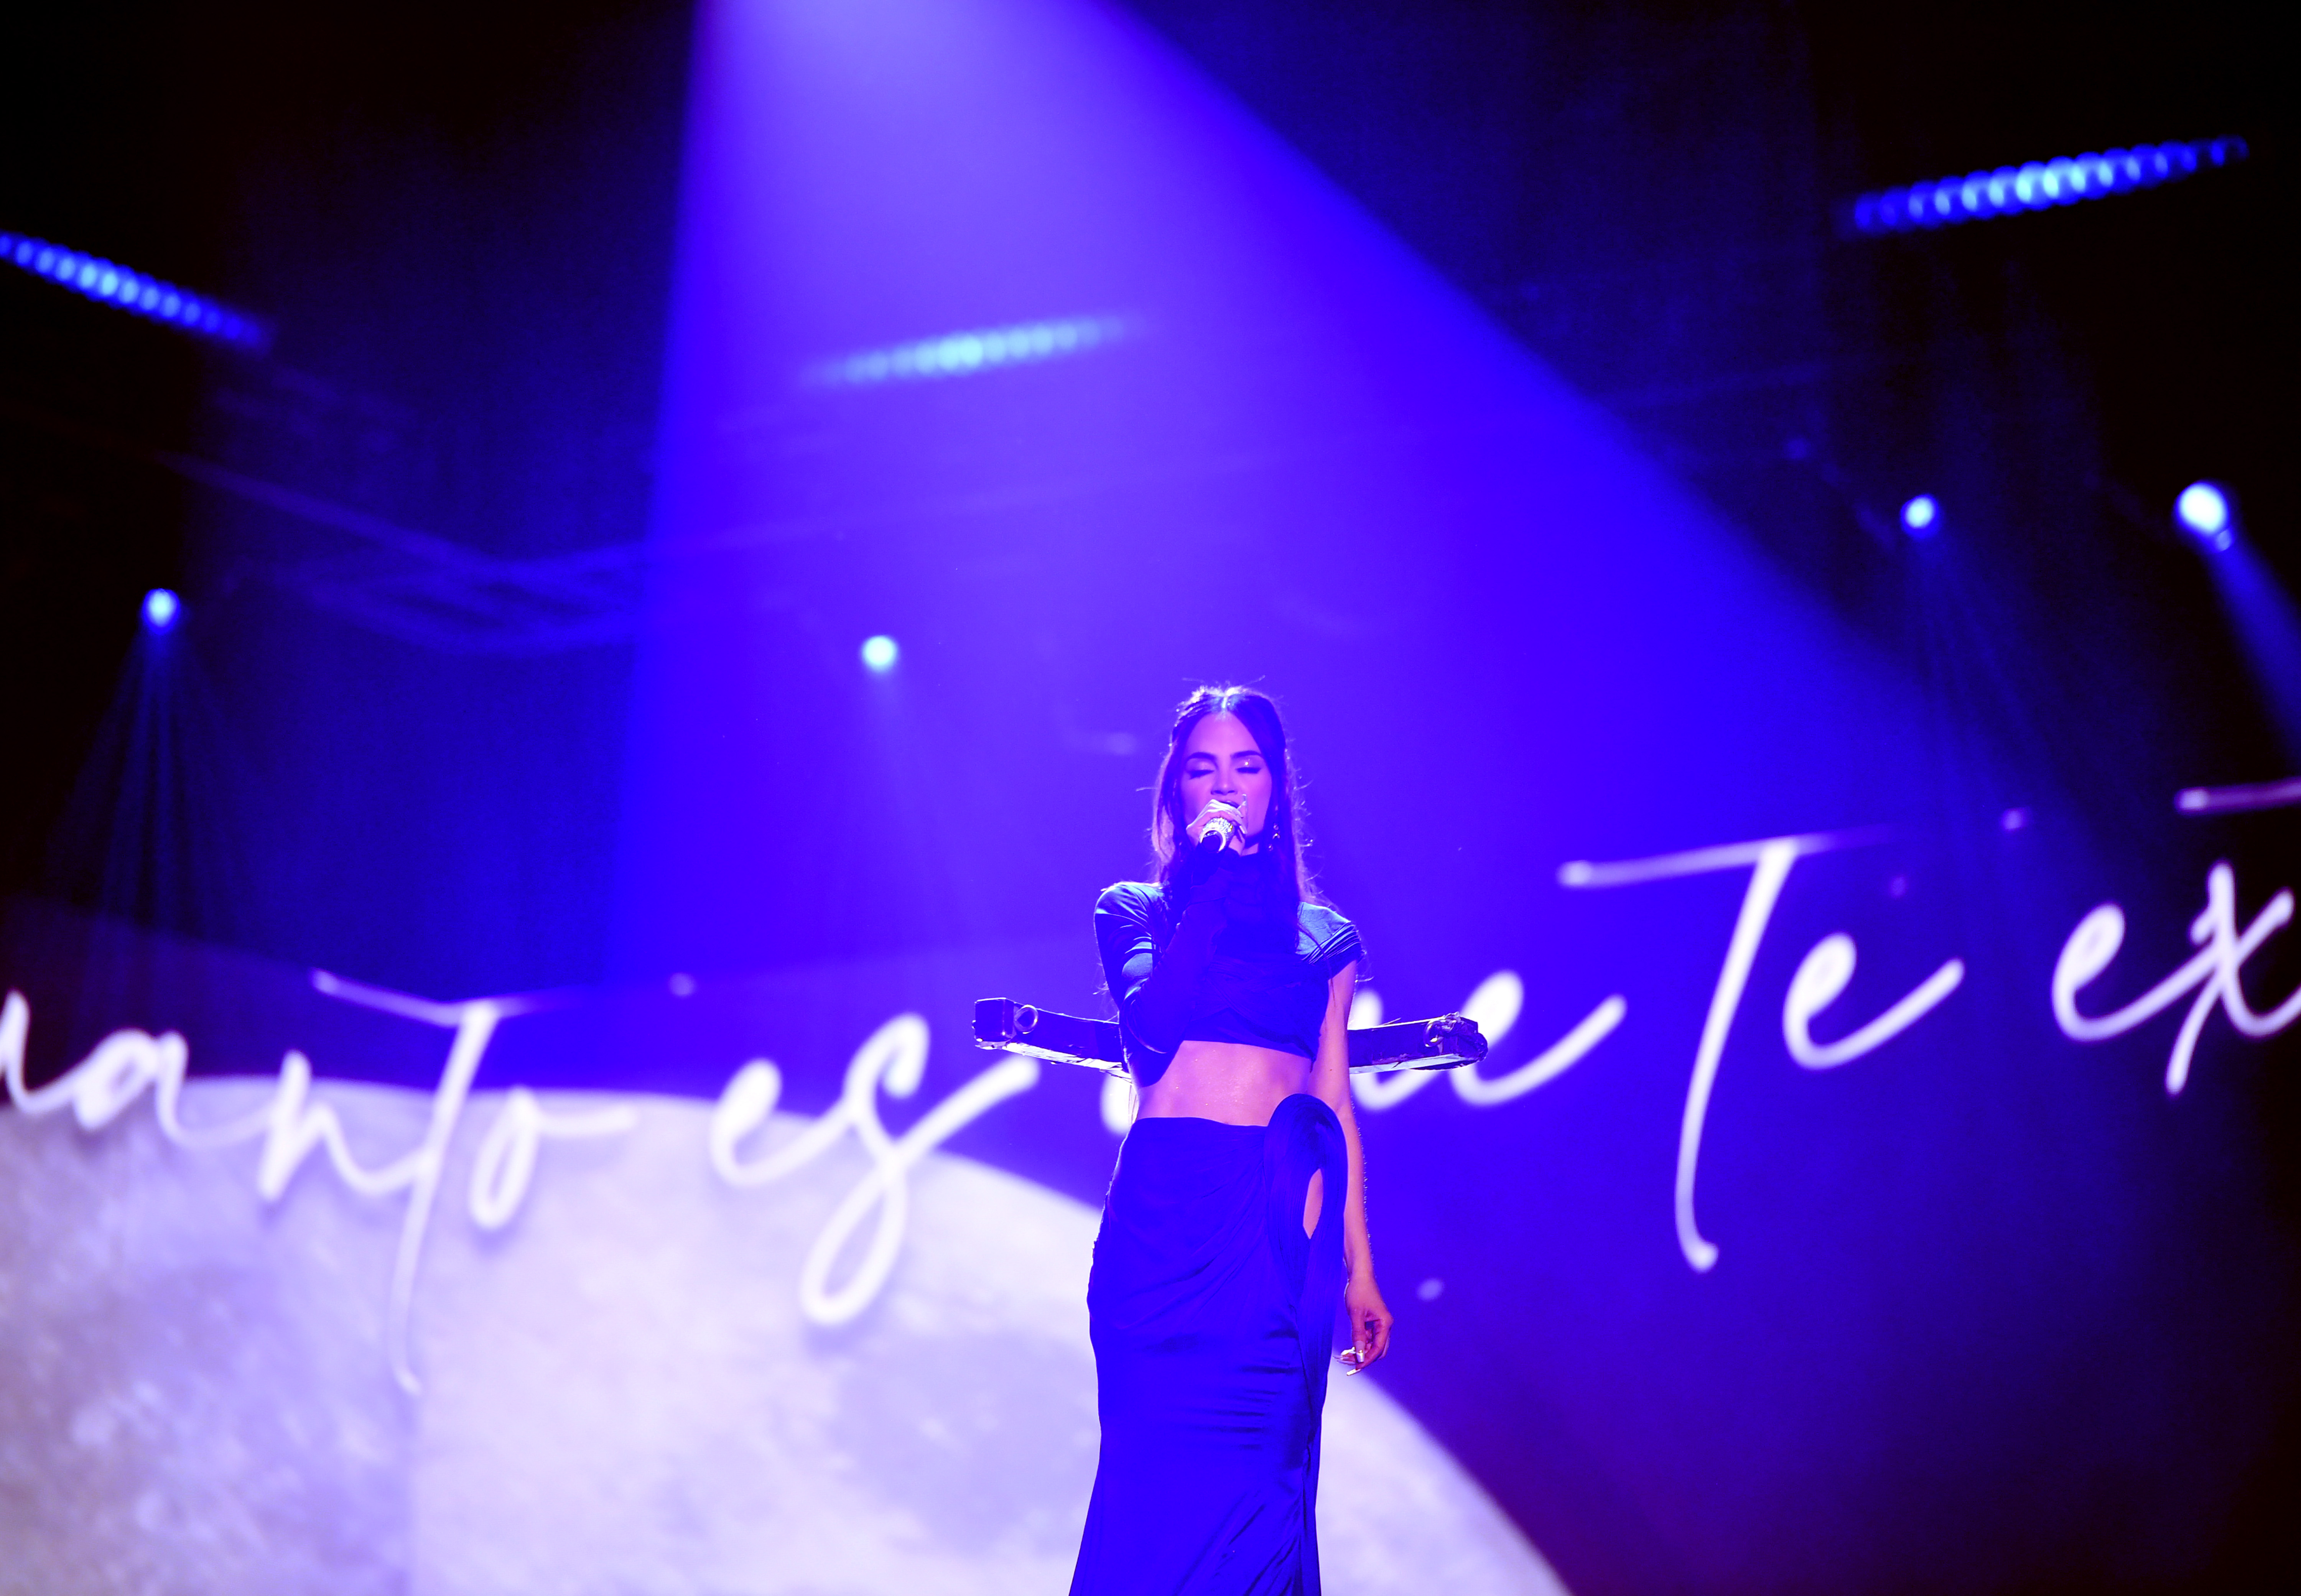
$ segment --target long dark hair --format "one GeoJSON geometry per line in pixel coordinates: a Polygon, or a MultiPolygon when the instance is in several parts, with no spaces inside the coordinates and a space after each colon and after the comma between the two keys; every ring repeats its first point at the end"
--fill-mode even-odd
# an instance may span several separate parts
{"type": "Polygon", "coordinates": [[[1241,686],[1201,686],[1179,705],[1156,783],[1150,834],[1157,879],[1162,885],[1171,882],[1181,865],[1192,815],[1184,813],[1180,787],[1184,748],[1196,725],[1210,715],[1231,714],[1246,726],[1269,766],[1274,784],[1264,831],[1253,839],[1260,848],[1276,854],[1284,887],[1296,900],[1318,901],[1304,857],[1304,828],[1294,775],[1277,706],[1272,698],[1256,689],[1241,686]]]}

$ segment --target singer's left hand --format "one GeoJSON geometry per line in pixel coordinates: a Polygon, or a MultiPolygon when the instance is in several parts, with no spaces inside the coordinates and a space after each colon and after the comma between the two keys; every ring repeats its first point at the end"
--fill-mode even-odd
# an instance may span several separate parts
{"type": "Polygon", "coordinates": [[[1347,1372],[1358,1374],[1387,1354],[1393,1319],[1376,1283],[1370,1268],[1353,1272],[1344,1287],[1343,1299],[1353,1345],[1341,1356],[1347,1372]]]}

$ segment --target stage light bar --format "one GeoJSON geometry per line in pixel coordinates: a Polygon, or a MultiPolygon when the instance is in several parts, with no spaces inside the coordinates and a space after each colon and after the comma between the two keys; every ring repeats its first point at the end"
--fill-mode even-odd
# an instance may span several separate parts
{"type": "Polygon", "coordinates": [[[810,367],[805,376],[819,386],[849,387],[967,376],[1014,365],[1036,363],[1077,355],[1123,338],[1131,329],[1122,316],[1074,318],[958,332],[824,360],[810,367]]]}
{"type": "Polygon", "coordinates": [[[0,259],[91,299],[232,347],[260,355],[270,346],[270,332],[257,320],[208,297],[96,256],[34,238],[0,231],[0,259]]]}
{"type": "Polygon", "coordinates": [[[2233,165],[2250,153],[2243,138],[2232,138],[2148,145],[1977,171],[1862,196],[1853,202],[1851,217],[1855,232],[1880,234],[1933,228],[2016,213],[2047,209],[2177,181],[2206,169],[2233,165]]]}

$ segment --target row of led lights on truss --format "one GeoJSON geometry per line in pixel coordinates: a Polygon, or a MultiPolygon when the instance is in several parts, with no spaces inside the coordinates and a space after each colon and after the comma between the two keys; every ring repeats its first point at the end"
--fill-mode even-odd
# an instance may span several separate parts
{"type": "Polygon", "coordinates": [[[2241,138],[2138,146],[1967,173],[1865,195],[1853,201],[1852,217],[1855,231],[1874,234],[1935,228],[1996,216],[2047,209],[2155,187],[2244,160],[2250,152],[2241,138]]]}
{"type": "Polygon", "coordinates": [[[1007,366],[1034,363],[1081,355],[1127,337],[1132,330],[1126,318],[1105,314],[961,331],[841,356],[816,363],[805,373],[807,381],[819,386],[850,387],[971,375],[1007,366]]]}
{"type": "Polygon", "coordinates": [[[238,349],[260,354],[270,346],[270,332],[258,320],[212,298],[100,257],[28,236],[0,231],[0,259],[88,298],[238,349]]]}
{"type": "MultiPolygon", "coordinates": [[[[2223,485],[2203,479],[2186,487],[2176,497],[2172,516],[2176,527],[2213,554],[2227,552],[2233,546],[2237,536],[2237,517],[2232,496],[2223,485]]],[[[1937,497],[1921,493],[1906,500],[1900,511],[1902,527],[1912,539],[1931,539],[1941,528],[1945,513],[1937,497]]]]}
{"type": "MultiPolygon", "coordinates": [[[[2230,496],[2222,485],[2201,480],[2185,488],[2176,498],[2172,518],[2182,531],[2213,553],[2226,552],[2235,541],[2236,518],[2230,496]]],[[[1908,499],[1901,508],[1900,520],[1907,534],[1920,540],[1930,539],[1941,529],[1945,514],[1937,498],[1921,493],[1908,499]]],[[[895,639],[883,633],[867,637],[858,650],[862,665],[874,676],[891,675],[899,663],[900,648],[895,639]]],[[[146,620],[156,628],[165,629],[178,611],[174,594],[156,589],[146,601],[146,620]]]]}
{"type": "MultiPolygon", "coordinates": [[[[2201,480],[2186,487],[2177,497],[2172,516],[2179,528],[2214,554],[2232,547],[2236,534],[2236,517],[2230,495],[2221,484],[2201,480]]],[[[1901,506],[1900,520],[1904,531],[1915,539],[1930,539],[1941,528],[1945,515],[1939,501],[1932,495],[1920,493],[1901,506]]],[[[866,638],[858,651],[863,666],[874,676],[887,676],[894,671],[900,659],[900,647],[893,637],[882,633],[866,638]]],[[[146,626],[154,631],[165,631],[174,624],[182,611],[180,598],[172,589],[155,589],[145,597],[143,611],[146,626]]]]}

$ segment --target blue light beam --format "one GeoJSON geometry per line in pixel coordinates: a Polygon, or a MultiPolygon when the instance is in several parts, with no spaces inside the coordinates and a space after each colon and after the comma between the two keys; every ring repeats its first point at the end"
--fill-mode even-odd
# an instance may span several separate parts
{"type": "Polygon", "coordinates": [[[2301,765],[2301,614],[2277,576],[2240,535],[2241,517],[2234,497],[2223,484],[2203,479],[2188,485],[2175,499],[2173,523],[2206,555],[2205,564],[2285,758],[2301,765]]]}

